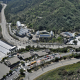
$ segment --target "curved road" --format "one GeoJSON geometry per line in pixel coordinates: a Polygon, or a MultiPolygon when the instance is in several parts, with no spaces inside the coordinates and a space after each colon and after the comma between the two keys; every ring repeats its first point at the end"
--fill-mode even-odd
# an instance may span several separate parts
{"type": "Polygon", "coordinates": [[[3,37],[7,42],[16,46],[19,46],[24,47],[28,45],[29,44],[23,44],[23,42],[21,42],[15,39],[9,35],[7,25],[6,27],[7,24],[5,16],[4,11],[7,5],[2,3],[3,7],[1,13],[1,23],[0,24],[2,29],[2,33],[3,37]]]}
{"type": "Polygon", "coordinates": [[[24,47],[28,45],[33,45],[31,46],[36,45],[37,47],[37,43],[35,44],[32,43],[32,44],[24,42],[19,41],[15,39],[9,35],[8,30],[6,25],[7,23],[5,17],[4,11],[7,5],[2,3],[3,7],[1,13],[1,24],[0,22],[1,25],[3,38],[9,43],[17,46],[18,47],[19,46],[24,47]]]}
{"type": "Polygon", "coordinates": [[[7,28],[6,23],[7,25],[4,13],[4,9],[5,9],[7,5],[6,4],[2,4],[3,6],[1,13],[1,21],[2,33],[4,39],[10,43],[12,43],[16,40],[12,38],[9,34],[7,30],[7,28]]]}
{"type": "Polygon", "coordinates": [[[34,43],[30,41],[30,43],[26,43],[25,41],[19,41],[15,39],[9,35],[8,30],[6,25],[7,23],[5,18],[4,9],[5,9],[7,5],[2,3],[3,7],[1,13],[1,19],[2,17],[1,21],[3,22],[0,23],[2,28],[2,34],[4,39],[9,43],[14,45],[18,47],[21,46],[19,47],[23,48],[29,45],[31,46],[35,46],[36,48],[37,45],[41,47],[52,48],[61,48],[69,46],[76,47],[76,48],[80,46],[70,45],[61,45],[63,46],[57,45],[50,45],[52,46],[48,45],[42,45],[39,43],[40,44],[34,43]]]}
{"type": "Polygon", "coordinates": [[[44,70],[40,69],[39,70],[32,73],[26,73],[26,76],[24,80],[33,80],[37,77],[43,74],[48,71],[53,70],[51,69],[55,69],[59,67],[71,64],[76,63],[79,61],[80,61],[80,59],[76,59],[74,58],[70,60],[64,60],[57,62],[56,62],[45,68],[42,69],[44,70]]]}

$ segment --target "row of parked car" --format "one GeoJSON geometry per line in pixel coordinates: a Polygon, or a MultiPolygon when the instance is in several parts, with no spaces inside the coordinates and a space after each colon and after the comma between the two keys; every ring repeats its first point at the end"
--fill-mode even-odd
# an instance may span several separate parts
{"type": "Polygon", "coordinates": [[[44,56],[31,62],[27,63],[28,69],[30,69],[34,67],[44,63],[45,62],[47,62],[51,60],[56,58],[56,57],[60,58],[60,56],[57,52],[56,54],[52,54],[44,56]]]}

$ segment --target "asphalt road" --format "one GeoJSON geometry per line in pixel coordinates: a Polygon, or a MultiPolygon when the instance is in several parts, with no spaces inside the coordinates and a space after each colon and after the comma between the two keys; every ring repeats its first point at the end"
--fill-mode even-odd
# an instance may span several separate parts
{"type": "Polygon", "coordinates": [[[52,65],[42,69],[39,69],[39,70],[32,73],[27,73],[26,76],[29,76],[24,79],[25,80],[32,80],[44,73],[53,69],[55,69],[59,67],[71,64],[75,63],[79,61],[80,61],[80,59],[76,59],[74,58],[70,60],[65,60],[53,63],[52,65]]]}
{"type": "Polygon", "coordinates": [[[9,35],[7,25],[6,27],[7,23],[5,17],[4,11],[7,5],[2,3],[3,7],[1,13],[1,22],[2,34],[4,39],[11,44],[18,46],[22,44],[24,44],[19,41],[15,39],[9,35]]]}
{"type": "Polygon", "coordinates": [[[7,25],[4,13],[4,9],[5,9],[7,5],[5,4],[1,4],[5,7],[2,8],[1,15],[2,16],[1,20],[2,24],[1,22],[2,32],[3,38],[9,42],[10,43],[12,43],[12,40],[14,40],[9,34],[7,28],[6,23],[7,25]]]}

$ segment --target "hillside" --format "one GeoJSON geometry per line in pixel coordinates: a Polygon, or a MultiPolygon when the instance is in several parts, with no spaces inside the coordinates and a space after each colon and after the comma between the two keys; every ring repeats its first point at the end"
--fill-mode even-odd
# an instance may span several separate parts
{"type": "MultiPolygon", "coordinates": [[[[0,3],[0,24],[1,22],[1,15],[2,5],[0,3]]],[[[1,34],[1,33],[0,32],[0,34],[1,34]]]]}
{"type": "Polygon", "coordinates": [[[0,11],[1,13],[2,6],[0,3],[0,11]]]}
{"type": "Polygon", "coordinates": [[[1,1],[3,1],[3,3],[7,3],[12,0],[0,0],[1,1]]]}
{"type": "Polygon", "coordinates": [[[51,30],[58,32],[63,31],[67,31],[71,30],[71,31],[75,29],[75,30],[79,30],[80,22],[80,0],[14,0],[16,1],[12,0],[8,3],[8,5],[5,11],[7,21],[9,22],[13,22],[14,23],[18,20],[28,25],[28,27],[34,28],[36,30],[40,30],[47,29],[48,31],[51,30]]]}

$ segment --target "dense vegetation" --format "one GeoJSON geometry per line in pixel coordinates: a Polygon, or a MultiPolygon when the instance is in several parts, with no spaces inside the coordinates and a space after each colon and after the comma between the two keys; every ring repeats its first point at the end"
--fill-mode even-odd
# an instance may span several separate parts
{"type": "Polygon", "coordinates": [[[0,11],[1,13],[2,6],[0,3],[0,11]]]}
{"type": "Polygon", "coordinates": [[[79,80],[80,78],[79,74],[80,76],[80,62],[77,62],[79,63],[69,65],[62,67],[56,69],[48,72],[44,74],[36,79],[34,80],[79,80]]]}
{"type": "Polygon", "coordinates": [[[0,25],[0,39],[2,39],[2,30],[0,25]]]}
{"type": "Polygon", "coordinates": [[[13,22],[14,25],[17,20],[18,20],[28,25],[28,27],[34,28],[36,30],[40,30],[47,29],[48,31],[51,30],[58,32],[64,31],[75,30],[79,30],[80,22],[80,0],[11,0],[8,4],[8,5],[5,11],[7,21],[9,22],[13,22]]]}
{"type": "Polygon", "coordinates": [[[3,1],[3,3],[7,3],[12,0],[0,0],[1,1],[3,1]]]}

